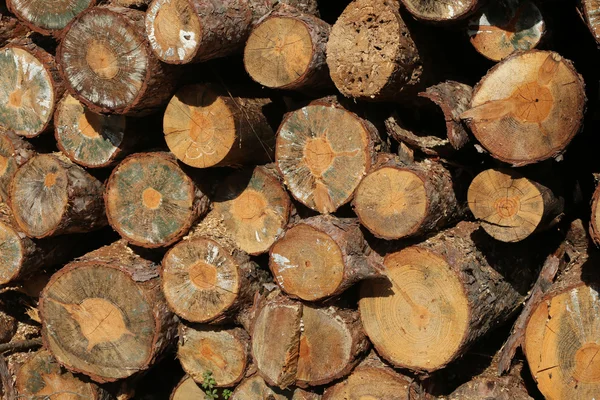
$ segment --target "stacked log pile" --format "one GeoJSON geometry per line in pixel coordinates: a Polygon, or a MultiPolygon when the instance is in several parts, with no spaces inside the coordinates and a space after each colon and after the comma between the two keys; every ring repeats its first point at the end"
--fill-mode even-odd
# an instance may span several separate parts
{"type": "Polygon", "coordinates": [[[600,1],[472,0],[356,0],[340,2],[309,0],[0,0],[0,394],[2,399],[234,399],[239,400],[600,399],[600,190],[596,149],[600,124],[600,1]]]}

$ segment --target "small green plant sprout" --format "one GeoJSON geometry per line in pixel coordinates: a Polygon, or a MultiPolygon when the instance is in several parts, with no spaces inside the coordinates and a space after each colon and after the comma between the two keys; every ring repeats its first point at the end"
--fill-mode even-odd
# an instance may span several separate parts
{"type": "MultiPolygon", "coordinates": [[[[214,400],[219,399],[219,395],[215,387],[217,383],[212,375],[212,371],[204,371],[203,378],[202,387],[205,393],[205,399],[210,400],[214,400]]],[[[227,400],[231,397],[232,391],[228,389],[224,389],[222,393],[223,399],[227,400]]]]}

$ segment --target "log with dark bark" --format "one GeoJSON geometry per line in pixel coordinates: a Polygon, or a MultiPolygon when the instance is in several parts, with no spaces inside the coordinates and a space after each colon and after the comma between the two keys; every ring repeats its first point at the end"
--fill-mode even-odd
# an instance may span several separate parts
{"type": "Polygon", "coordinates": [[[29,29],[24,26],[20,21],[13,17],[7,15],[3,15],[2,9],[0,9],[0,47],[6,46],[10,41],[19,38],[24,37],[29,33],[29,29]]]}
{"type": "Polygon", "coordinates": [[[308,301],[318,301],[338,295],[359,281],[381,276],[378,264],[361,231],[358,221],[353,218],[341,219],[331,216],[319,216],[303,220],[288,230],[283,237],[274,244],[270,253],[269,265],[275,280],[283,291],[293,297],[308,301]]]}
{"type": "Polygon", "coordinates": [[[0,128],[0,200],[7,203],[9,196],[9,189],[10,183],[18,168],[26,162],[36,154],[35,150],[29,142],[23,139],[10,130],[5,130],[0,128]]]}
{"type": "Polygon", "coordinates": [[[276,11],[268,15],[254,27],[246,43],[244,51],[244,67],[253,80],[264,86],[271,88],[296,90],[307,88],[313,89],[326,86],[330,83],[326,61],[326,46],[331,28],[329,24],[314,16],[300,12],[291,7],[280,7],[276,11]]]}
{"type": "Polygon", "coordinates": [[[17,332],[18,324],[17,320],[13,316],[9,315],[4,312],[0,311],[0,344],[4,344],[9,343],[17,332]]]}
{"type": "Polygon", "coordinates": [[[230,387],[236,385],[244,376],[250,361],[250,336],[241,328],[217,328],[204,325],[181,325],[179,335],[179,343],[177,356],[185,372],[197,383],[202,384],[207,373],[216,381],[215,387],[230,387]]]}
{"type": "Polygon", "coordinates": [[[252,331],[252,353],[260,374],[270,384],[282,388],[295,384],[302,387],[309,386],[322,385],[347,375],[360,360],[369,346],[356,311],[336,308],[332,306],[325,308],[307,305],[287,298],[275,291],[268,296],[263,306],[257,314],[252,331]],[[277,335],[273,335],[273,327],[277,327],[278,331],[277,335]]]}
{"type": "Polygon", "coordinates": [[[461,114],[468,109],[471,101],[473,89],[472,87],[462,83],[454,81],[446,81],[439,84],[427,88],[425,92],[419,93],[420,96],[427,98],[439,106],[444,116],[446,124],[446,134],[451,145],[457,150],[462,148],[470,141],[469,136],[460,118],[461,114]]]}
{"type": "Polygon", "coordinates": [[[380,355],[395,366],[429,372],[439,370],[463,354],[473,342],[511,317],[520,306],[532,279],[532,263],[528,254],[511,247],[510,254],[505,246],[490,241],[474,222],[461,222],[456,227],[440,233],[424,242],[386,255],[384,263],[389,281],[368,281],[362,284],[359,306],[362,321],[367,334],[380,355]]]}
{"type": "Polygon", "coordinates": [[[106,211],[109,223],[123,237],[134,245],[151,248],[169,246],[183,237],[200,217],[205,214],[209,206],[209,200],[179,166],[171,153],[156,152],[154,153],[137,153],[126,158],[115,168],[107,182],[105,195],[106,211]]]}
{"type": "Polygon", "coordinates": [[[2,86],[0,93],[0,127],[26,137],[35,137],[49,129],[56,103],[61,97],[64,92],[64,84],[58,72],[58,68],[53,56],[26,38],[10,42],[6,47],[0,49],[0,79],[2,86]]]}
{"type": "Polygon", "coordinates": [[[152,52],[147,38],[144,32],[144,12],[129,8],[110,6],[101,6],[90,9],[69,25],[57,51],[57,61],[61,67],[61,72],[69,92],[92,111],[98,113],[113,113],[131,115],[145,115],[155,112],[167,103],[174,91],[179,77],[178,71],[160,62],[152,52]]]}
{"type": "Polygon", "coordinates": [[[349,4],[333,26],[327,47],[327,61],[332,79],[338,89],[344,96],[367,100],[388,100],[397,98],[414,90],[420,81],[423,70],[419,53],[410,33],[399,12],[399,0],[356,0],[349,4]]]}
{"type": "Polygon", "coordinates": [[[91,382],[82,380],[72,374],[64,369],[60,365],[47,350],[41,350],[22,365],[16,376],[16,388],[20,397],[31,399],[77,398],[93,400],[108,400],[113,398],[106,390],[91,382]]]}
{"type": "Polygon", "coordinates": [[[475,137],[493,157],[515,166],[522,166],[559,156],[580,129],[586,101],[583,79],[574,68],[572,63],[555,52],[533,50],[508,57],[490,70],[474,89],[471,106],[460,118],[466,120],[475,137]]]}
{"type": "Polygon", "coordinates": [[[37,240],[28,237],[16,227],[10,208],[5,203],[0,203],[0,286],[27,278],[43,269],[68,261],[74,250],[73,237],[60,237],[37,240]]]}
{"type": "Polygon", "coordinates": [[[79,166],[73,163],[60,153],[35,155],[17,171],[12,180],[9,192],[9,203],[18,228],[28,236],[36,238],[41,238],[71,233],[89,232],[107,226],[107,221],[102,196],[103,184],[79,166]]]}
{"type": "Polygon", "coordinates": [[[594,192],[592,197],[591,214],[590,222],[589,231],[591,238],[596,245],[600,247],[600,183],[596,188],[594,192]]]}
{"type": "Polygon", "coordinates": [[[499,61],[518,51],[526,51],[536,48],[544,37],[546,28],[543,16],[534,2],[529,0],[502,0],[487,3],[470,21],[467,30],[471,43],[477,51],[485,57],[493,61],[499,61]]]}
{"type": "Polygon", "coordinates": [[[600,44],[600,1],[596,0],[583,0],[579,2],[581,8],[581,12],[588,27],[596,42],[600,44]]]}
{"type": "Polygon", "coordinates": [[[74,162],[87,168],[97,168],[111,166],[127,155],[132,149],[133,144],[137,141],[134,123],[131,119],[121,115],[104,115],[94,113],[69,94],[65,94],[57,106],[54,118],[55,136],[59,149],[74,162]]]}
{"type": "Polygon", "coordinates": [[[381,154],[376,165],[364,178],[356,190],[352,204],[355,211],[362,224],[377,237],[389,240],[421,235],[444,227],[464,216],[465,212],[463,187],[455,182],[450,172],[440,163],[428,160],[407,165],[391,154],[381,154]]]}
{"type": "Polygon", "coordinates": [[[440,22],[453,21],[463,19],[475,12],[480,4],[481,0],[450,0],[446,1],[428,0],[402,0],[402,2],[409,12],[418,19],[431,22],[440,22]]]}
{"type": "Polygon", "coordinates": [[[218,237],[219,231],[209,224],[200,224],[190,236],[173,247],[165,256],[162,263],[162,279],[163,291],[170,308],[183,319],[192,322],[205,323],[210,322],[214,323],[231,322],[244,309],[251,306],[255,295],[267,279],[265,273],[245,254],[224,238],[218,237]]]}
{"type": "Polygon", "coordinates": [[[35,31],[45,35],[51,35],[60,37],[70,22],[77,18],[79,14],[96,5],[97,0],[61,0],[55,1],[49,6],[47,1],[43,0],[6,0],[6,4],[9,10],[19,18],[26,26],[35,31]]]}
{"type": "Polygon", "coordinates": [[[273,164],[265,166],[258,166],[252,169],[246,169],[235,172],[228,176],[218,187],[213,200],[213,208],[203,220],[202,224],[211,225],[213,229],[233,243],[240,249],[251,255],[257,255],[267,252],[276,240],[282,236],[288,224],[293,206],[273,164]]]}
{"type": "Polygon", "coordinates": [[[528,237],[535,232],[539,232],[554,226],[562,214],[564,206],[564,200],[553,193],[551,189],[516,172],[506,169],[488,169],[476,176],[469,187],[468,194],[468,201],[471,211],[486,232],[495,239],[505,242],[518,242],[528,237]]]}
{"type": "Polygon", "coordinates": [[[276,146],[276,163],[291,194],[300,202],[310,208],[321,213],[331,213],[350,201],[356,188],[366,173],[374,163],[379,142],[376,128],[369,122],[335,103],[328,103],[324,100],[315,102],[294,112],[287,114],[278,131],[276,146]]]}
{"type": "Polygon", "coordinates": [[[54,274],[41,295],[39,306],[44,344],[63,366],[74,372],[80,372],[101,383],[119,380],[149,368],[174,342],[177,329],[177,320],[168,308],[161,290],[157,266],[137,254],[122,240],[92,252],[72,262],[54,274]]]}
{"type": "Polygon", "coordinates": [[[273,161],[275,135],[263,114],[263,108],[270,103],[269,99],[261,98],[234,97],[225,89],[207,85],[190,85],[180,89],[170,101],[164,116],[163,127],[167,144],[173,154],[182,162],[195,168],[206,168],[216,166],[236,166],[246,164],[263,164],[273,161]]]}

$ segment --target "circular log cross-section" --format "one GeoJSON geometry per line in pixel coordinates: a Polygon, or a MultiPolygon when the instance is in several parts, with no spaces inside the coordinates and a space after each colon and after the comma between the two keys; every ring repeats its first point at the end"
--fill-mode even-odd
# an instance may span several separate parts
{"type": "Polygon", "coordinates": [[[111,113],[131,115],[144,115],[154,112],[165,104],[172,95],[178,76],[175,71],[158,61],[152,52],[144,32],[143,19],[145,15],[142,11],[119,7],[95,7],[80,16],[68,29],[57,51],[57,60],[61,66],[61,72],[71,94],[96,113],[111,113]]]}
{"type": "Polygon", "coordinates": [[[176,332],[175,318],[168,308],[162,295],[156,266],[136,255],[122,240],[90,253],[69,264],[53,275],[40,297],[40,311],[44,344],[62,365],[75,372],[80,372],[101,383],[119,380],[149,368],[171,344],[176,332]]]}
{"type": "Polygon", "coordinates": [[[411,14],[420,20],[436,22],[445,21],[459,20],[467,17],[477,10],[480,0],[447,0],[443,1],[435,0],[401,0],[404,5],[411,14]]]}
{"type": "Polygon", "coordinates": [[[596,356],[600,349],[600,322],[597,310],[600,306],[598,289],[596,285],[589,286],[584,283],[580,283],[545,297],[533,312],[527,325],[525,334],[524,347],[531,373],[537,382],[538,388],[547,399],[591,399],[598,396],[600,389],[600,359],[596,356]]]}
{"type": "Polygon", "coordinates": [[[397,0],[357,0],[350,3],[338,19],[332,28],[327,46],[327,62],[331,77],[337,88],[344,96],[358,98],[365,100],[387,100],[396,98],[411,89],[419,83],[422,72],[421,60],[417,49],[406,26],[399,13],[399,5],[397,0]]]}
{"type": "Polygon", "coordinates": [[[177,356],[184,370],[196,383],[202,383],[206,373],[210,372],[216,387],[229,387],[238,383],[244,376],[249,361],[250,345],[250,337],[242,328],[222,329],[211,327],[202,327],[182,326],[180,332],[180,338],[177,356]]]}
{"type": "Polygon", "coordinates": [[[474,89],[471,106],[461,117],[467,120],[474,135],[481,144],[493,157],[516,166],[521,166],[541,161],[561,154],[581,127],[586,98],[584,90],[584,82],[571,63],[554,52],[532,50],[528,52],[515,54],[493,67],[474,89]]]}
{"type": "Polygon", "coordinates": [[[9,198],[9,191],[10,183],[18,168],[35,155],[35,151],[32,145],[27,141],[15,134],[11,131],[7,131],[0,128],[0,201],[7,203],[9,198]]]}
{"type": "Polygon", "coordinates": [[[164,114],[163,128],[167,145],[173,154],[185,164],[198,168],[246,164],[260,164],[272,161],[274,134],[262,112],[262,108],[269,100],[233,97],[226,93],[222,95],[208,86],[200,85],[190,85],[180,89],[170,101],[164,114]]]}
{"type": "Polygon", "coordinates": [[[105,195],[106,211],[110,225],[123,237],[135,245],[152,248],[167,246],[182,238],[189,230],[193,223],[207,211],[208,200],[179,166],[173,157],[166,153],[137,153],[123,160],[113,171],[108,181],[105,195]]]}
{"type": "Polygon", "coordinates": [[[582,9],[583,15],[589,29],[597,43],[600,43],[600,4],[598,0],[582,0],[580,4],[582,9]]]}
{"type": "Polygon", "coordinates": [[[453,188],[452,175],[441,164],[429,161],[425,161],[417,164],[405,165],[392,158],[387,160],[382,160],[379,167],[371,171],[361,182],[357,189],[352,203],[355,211],[362,224],[377,237],[389,240],[420,235],[441,227],[457,219],[462,215],[462,211],[453,188]]]}
{"type": "Polygon", "coordinates": [[[107,400],[111,398],[108,394],[93,383],[83,381],[74,376],[71,372],[65,371],[49,352],[45,350],[41,350],[22,365],[16,376],[16,388],[20,397],[31,399],[47,399],[60,398],[71,399],[107,400]]]}
{"type": "Polygon", "coordinates": [[[271,14],[263,20],[254,28],[247,41],[244,52],[244,63],[246,70],[253,80],[266,87],[282,89],[299,89],[305,87],[320,85],[324,81],[328,81],[325,52],[330,30],[329,24],[313,16],[296,12],[286,8],[284,12],[271,14]]]}
{"type": "Polygon", "coordinates": [[[485,57],[493,61],[499,61],[517,51],[526,51],[536,48],[545,33],[545,24],[542,14],[533,1],[527,0],[502,0],[488,3],[469,23],[467,30],[471,43],[477,51],[485,57]]]}
{"type": "Polygon", "coordinates": [[[242,381],[236,388],[229,400],[262,400],[266,399],[273,400],[289,400],[289,392],[285,392],[278,389],[269,387],[262,377],[255,375],[242,381]]]}
{"type": "Polygon", "coordinates": [[[125,156],[127,140],[125,138],[126,134],[131,135],[132,132],[127,132],[129,127],[125,116],[119,115],[103,115],[93,113],[72,96],[67,94],[58,104],[54,119],[55,124],[55,136],[59,149],[74,162],[86,167],[93,168],[110,166],[125,156]]]}
{"type": "Polygon", "coordinates": [[[369,264],[366,253],[368,248],[356,219],[338,219],[327,215],[306,219],[289,229],[282,238],[273,245],[270,254],[269,266],[276,281],[283,291],[294,297],[309,301],[316,301],[331,297],[341,293],[353,284],[361,280],[377,276],[376,270],[369,264]]]}
{"type": "Polygon", "coordinates": [[[535,232],[547,227],[551,221],[563,211],[563,202],[555,197],[549,189],[510,170],[489,169],[476,176],[469,187],[468,196],[469,207],[475,218],[481,221],[482,228],[491,236],[498,240],[505,242],[517,242],[526,238],[535,232]]]}
{"type": "Polygon", "coordinates": [[[205,220],[218,219],[223,226],[223,234],[227,235],[236,245],[240,249],[251,255],[257,255],[267,252],[273,244],[283,233],[288,223],[292,204],[288,194],[276,174],[267,167],[258,166],[253,169],[236,172],[224,180],[217,190],[213,204],[213,209],[205,220]]]}
{"type": "Polygon", "coordinates": [[[56,103],[64,91],[61,79],[58,75],[54,57],[35,45],[28,43],[23,44],[10,44],[0,50],[0,80],[2,84],[0,88],[0,126],[7,130],[11,130],[20,136],[35,137],[46,131],[51,121],[56,103]]]}
{"type": "Polygon", "coordinates": [[[58,153],[60,155],[41,154],[32,158],[19,169],[14,176],[10,189],[10,204],[14,218],[20,230],[31,237],[40,238],[70,233],[87,232],[104,227],[107,223],[102,196],[103,186],[101,182],[89,174],[85,170],[58,153]]]}
{"type": "Polygon", "coordinates": [[[287,115],[279,129],[276,145],[276,161],[285,183],[293,196],[304,205],[321,213],[331,213],[350,201],[356,188],[374,162],[376,129],[373,125],[354,114],[340,107],[314,103],[287,115]]]}
{"type": "Polygon", "coordinates": [[[31,29],[45,35],[49,35],[60,36],[63,31],[71,21],[77,18],[77,16],[87,9],[95,5],[98,0],[55,0],[50,3],[46,0],[7,0],[6,4],[9,10],[19,18],[26,25],[31,29]]]}
{"type": "Polygon", "coordinates": [[[169,400],[191,400],[202,399],[206,394],[202,388],[189,376],[185,376],[177,385],[171,394],[169,400]]]}
{"type": "Polygon", "coordinates": [[[464,353],[470,344],[494,327],[507,320],[521,304],[528,280],[520,276],[507,281],[503,276],[514,269],[513,261],[489,265],[490,261],[479,249],[481,239],[487,239],[486,235],[479,235],[474,239],[479,225],[463,221],[455,228],[443,232],[425,242],[387,255],[384,262],[389,281],[380,280],[366,281],[362,284],[359,305],[362,322],[368,336],[380,355],[397,367],[430,372],[439,370],[464,353]],[[513,286],[518,278],[520,292],[513,286]]]}
{"type": "Polygon", "coordinates": [[[170,308],[178,315],[187,321],[200,323],[213,322],[219,322],[232,316],[250,302],[258,288],[253,282],[249,280],[254,273],[255,264],[248,261],[247,256],[236,254],[213,240],[202,237],[197,237],[192,239],[182,241],[173,247],[165,256],[162,263],[162,279],[163,291],[170,308]]]}
{"type": "Polygon", "coordinates": [[[234,53],[242,47],[249,33],[253,18],[252,10],[248,1],[244,0],[224,0],[217,2],[209,0],[155,0],[149,5],[145,23],[147,35],[153,51],[161,61],[171,64],[183,64],[200,62],[234,53]]]}

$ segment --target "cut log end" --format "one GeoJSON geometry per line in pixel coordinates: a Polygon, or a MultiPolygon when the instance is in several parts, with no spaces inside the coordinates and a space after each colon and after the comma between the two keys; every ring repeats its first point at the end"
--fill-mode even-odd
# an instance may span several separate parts
{"type": "Polygon", "coordinates": [[[289,399],[288,394],[277,389],[269,387],[262,377],[256,375],[242,381],[237,387],[230,398],[232,400],[262,400],[266,399],[273,400],[285,400],[289,399]]]}
{"type": "Polygon", "coordinates": [[[247,368],[250,345],[250,339],[247,333],[241,328],[229,329],[183,326],[180,333],[180,341],[177,354],[183,368],[194,381],[201,384],[206,373],[210,372],[216,387],[229,387],[235,385],[243,378],[247,368]]]}
{"type": "Polygon", "coordinates": [[[329,297],[338,291],[344,276],[344,257],[338,244],[326,233],[306,224],[300,224],[288,230],[283,238],[276,242],[271,251],[269,265],[278,284],[285,292],[302,299],[309,301],[314,301],[329,297]]]}
{"type": "Polygon", "coordinates": [[[467,120],[473,133],[480,143],[497,159],[518,166],[534,163],[559,155],[579,130],[581,126],[586,100],[583,81],[570,62],[554,52],[532,50],[509,57],[492,69],[475,88],[470,109],[462,114],[462,118],[467,120]]]}
{"type": "Polygon", "coordinates": [[[226,232],[240,249],[251,255],[257,255],[267,252],[273,244],[283,233],[288,223],[292,205],[289,196],[275,174],[264,167],[259,166],[250,171],[243,171],[233,174],[224,181],[217,191],[212,213],[216,214],[223,222],[226,232]]]}
{"type": "Polygon", "coordinates": [[[0,222],[0,284],[4,284],[12,281],[19,273],[24,257],[24,251],[21,238],[18,231],[8,224],[0,222]]]}
{"type": "Polygon", "coordinates": [[[458,20],[462,19],[468,16],[477,9],[479,0],[451,0],[447,1],[427,0],[401,0],[410,13],[414,15],[417,19],[434,22],[458,20]]]}
{"type": "Polygon", "coordinates": [[[58,105],[55,115],[55,135],[59,149],[74,162],[86,167],[95,168],[108,166],[115,162],[118,157],[123,155],[121,149],[124,139],[127,123],[126,117],[119,115],[103,115],[93,113],[71,95],[65,95],[58,105]]]}
{"type": "Polygon", "coordinates": [[[545,212],[544,198],[538,187],[526,178],[507,170],[490,169],[479,174],[471,183],[468,193],[468,201],[471,211],[475,217],[482,222],[482,226],[488,234],[498,240],[505,242],[518,242],[528,237],[539,227],[545,212]]]}
{"type": "Polygon", "coordinates": [[[166,255],[163,261],[162,281],[164,294],[171,309],[177,314],[186,320],[192,322],[208,322],[220,317],[234,305],[238,298],[242,279],[239,269],[239,264],[226,249],[214,241],[206,238],[197,238],[181,242],[171,249],[166,255]]]}
{"type": "Polygon", "coordinates": [[[359,366],[347,379],[327,389],[324,394],[322,400],[339,400],[354,399],[361,400],[384,399],[407,400],[411,400],[410,389],[412,380],[399,374],[388,368],[368,367],[359,366]]]}
{"type": "Polygon", "coordinates": [[[592,200],[591,214],[590,225],[590,235],[592,239],[596,245],[600,246],[600,184],[596,189],[593,195],[592,200]]]}
{"type": "Polygon", "coordinates": [[[147,34],[151,45],[154,52],[161,61],[176,64],[191,62],[201,45],[203,27],[198,16],[193,10],[188,0],[154,0],[149,6],[145,21],[147,34]]]}
{"type": "Polygon", "coordinates": [[[597,310],[599,306],[597,286],[580,285],[553,296],[540,303],[532,315],[527,326],[524,346],[529,366],[541,392],[547,398],[575,398],[579,399],[595,397],[600,389],[600,360],[596,355],[600,352],[597,310]]]}
{"type": "Polygon", "coordinates": [[[42,331],[46,345],[62,364],[75,371],[82,372],[100,382],[113,381],[127,377],[138,371],[146,369],[154,358],[158,340],[166,340],[160,336],[162,328],[155,310],[159,303],[153,304],[153,298],[148,296],[146,290],[127,273],[108,263],[79,261],[72,264],[54,275],[42,294],[40,306],[43,324],[42,331]]]}
{"type": "Polygon", "coordinates": [[[534,2],[526,0],[517,2],[511,1],[500,1],[490,3],[470,21],[467,30],[471,43],[480,54],[493,61],[500,61],[516,51],[526,51],[536,48],[545,33],[545,24],[542,14],[534,2]]]}
{"type": "Polygon", "coordinates": [[[17,16],[33,30],[45,34],[52,34],[57,35],[68,26],[67,25],[81,13],[96,3],[96,0],[64,0],[54,1],[51,8],[48,7],[48,3],[44,0],[7,0],[7,5],[10,11],[17,16]]]}
{"type": "Polygon", "coordinates": [[[382,100],[396,97],[419,81],[421,73],[420,60],[418,52],[408,30],[399,14],[399,5],[394,1],[390,2],[382,1],[358,0],[349,4],[336,22],[332,29],[327,47],[327,61],[332,79],[339,91],[345,96],[370,100],[382,100]]]}
{"type": "Polygon", "coordinates": [[[418,370],[435,370],[444,366],[455,357],[467,331],[469,320],[469,305],[459,278],[449,267],[444,259],[423,249],[409,248],[396,253],[392,253],[385,258],[385,265],[389,281],[368,281],[363,284],[361,291],[360,310],[362,322],[369,337],[380,354],[395,365],[418,370]],[[444,343],[434,347],[432,343],[444,343]]]}
{"type": "Polygon", "coordinates": [[[350,200],[356,188],[374,161],[374,143],[372,135],[375,128],[354,114],[341,108],[315,104],[303,108],[288,115],[280,127],[277,139],[276,150],[277,165],[289,190],[296,199],[308,207],[321,213],[331,213],[350,200]]]}
{"type": "Polygon", "coordinates": [[[367,175],[358,187],[353,201],[354,209],[362,224],[378,237],[389,239],[399,238],[408,236],[418,230],[427,215],[428,196],[423,180],[416,174],[409,170],[392,167],[383,167],[367,175]]]}
{"type": "Polygon", "coordinates": [[[202,388],[189,376],[185,376],[177,385],[171,394],[169,400],[189,400],[202,399],[206,394],[202,388]]]}
{"type": "Polygon", "coordinates": [[[52,57],[38,48],[35,53],[26,48],[9,44],[8,46],[0,50],[0,76],[3,87],[0,93],[0,126],[22,136],[29,137],[35,137],[44,132],[50,123],[55,106],[57,85],[49,69],[56,67],[44,61],[39,55],[44,53],[48,58],[52,57]]]}
{"type": "Polygon", "coordinates": [[[9,197],[9,190],[12,179],[19,167],[35,155],[35,151],[30,143],[15,134],[11,131],[7,131],[0,128],[0,199],[7,204],[9,197]]]}
{"type": "Polygon", "coordinates": [[[106,210],[111,226],[130,242],[143,247],[162,247],[174,243],[185,235],[198,217],[206,212],[208,204],[204,195],[200,193],[192,181],[181,169],[172,157],[162,153],[138,153],[127,158],[117,166],[109,178],[105,194],[106,210]]]}
{"type": "Polygon", "coordinates": [[[582,8],[584,17],[589,29],[597,43],[600,43],[600,3],[596,0],[585,0],[581,1],[582,8]]]}

